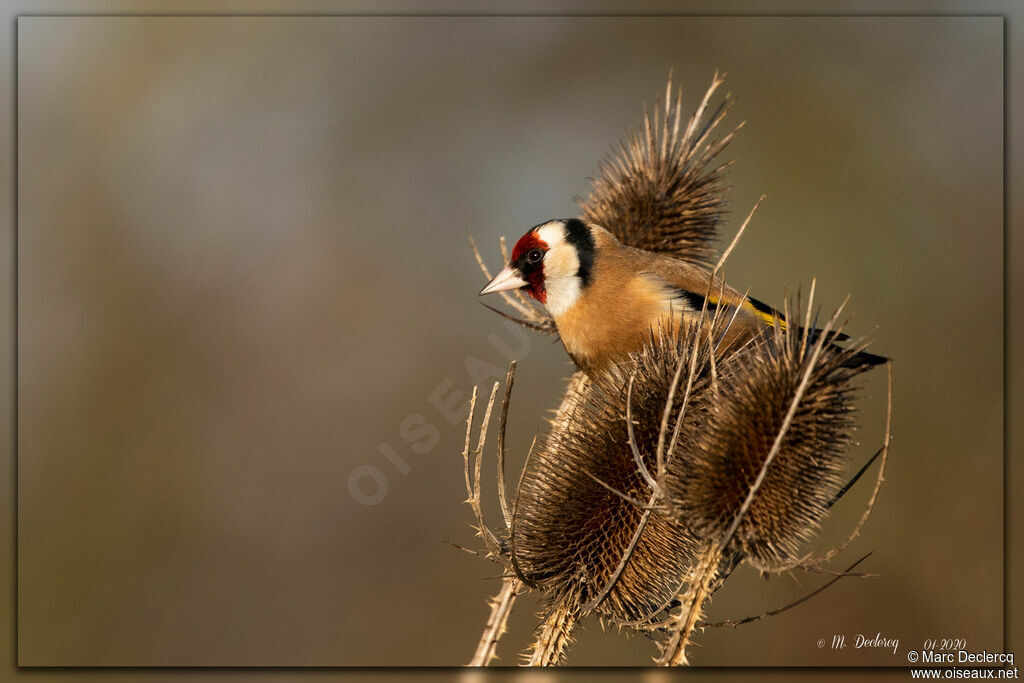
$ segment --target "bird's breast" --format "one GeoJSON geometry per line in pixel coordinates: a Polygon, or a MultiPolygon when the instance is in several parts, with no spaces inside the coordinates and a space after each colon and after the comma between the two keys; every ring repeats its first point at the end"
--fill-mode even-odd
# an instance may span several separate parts
{"type": "Polygon", "coordinates": [[[681,304],[666,296],[665,288],[649,278],[636,276],[603,286],[595,285],[584,291],[574,305],[555,317],[560,336],[567,352],[582,370],[589,372],[601,369],[632,352],[639,350],[653,332],[673,318],[678,318],[683,312],[681,304]]]}

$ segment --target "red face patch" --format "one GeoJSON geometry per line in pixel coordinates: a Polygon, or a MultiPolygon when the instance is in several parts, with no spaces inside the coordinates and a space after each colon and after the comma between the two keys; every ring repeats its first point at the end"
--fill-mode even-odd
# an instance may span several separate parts
{"type": "Polygon", "coordinates": [[[542,254],[547,252],[549,247],[546,242],[539,238],[536,231],[531,230],[518,240],[513,249],[510,262],[511,266],[517,269],[528,283],[525,288],[530,296],[542,303],[546,303],[546,293],[544,287],[543,259],[535,260],[532,257],[538,249],[542,254]]]}
{"type": "Polygon", "coordinates": [[[530,249],[538,248],[546,252],[549,246],[540,238],[535,230],[531,230],[521,237],[514,246],[511,257],[511,262],[514,263],[527,253],[530,249]]]}

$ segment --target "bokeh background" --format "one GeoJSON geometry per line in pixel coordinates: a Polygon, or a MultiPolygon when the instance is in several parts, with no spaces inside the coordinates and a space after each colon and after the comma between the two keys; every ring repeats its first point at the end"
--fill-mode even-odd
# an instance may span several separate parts
{"type": "MultiPolygon", "coordinates": [[[[462,406],[473,385],[503,377],[510,356],[521,360],[508,430],[514,471],[572,369],[559,345],[510,329],[475,300],[482,283],[466,234],[472,234],[497,266],[497,242],[549,217],[575,215],[574,195],[585,195],[597,162],[662,92],[670,70],[693,108],[717,69],[739,100],[727,122],[747,123],[724,157],[734,159],[726,240],[761,193],[767,197],[725,271],[731,283],[777,305],[816,278],[819,300],[831,307],[852,293],[850,331],[869,335],[894,361],[894,439],[885,486],[866,530],[835,568],[869,551],[873,579],[846,579],[798,609],[737,629],[708,631],[693,659],[707,665],[898,665],[927,638],[962,637],[974,649],[1002,649],[1003,227],[1003,24],[1001,18],[255,17],[51,17],[18,20],[18,662],[23,665],[456,665],[468,662],[487,615],[485,599],[497,590],[496,568],[445,543],[475,546],[461,478],[462,406]],[[818,639],[860,634],[900,638],[900,652],[818,649],[818,639]]],[[[710,618],[751,616],[791,601],[822,582],[814,574],[762,578],[742,570],[714,597],[710,618]]],[[[588,622],[580,633],[570,664],[648,664],[655,646],[588,622]]],[[[882,441],[886,379],[878,370],[864,382],[857,465],[882,441]]],[[[528,643],[536,602],[520,601],[498,653],[510,664],[528,643]]],[[[870,488],[860,484],[831,517],[820,546],[842,539],[859,515],[870,488]]]]}

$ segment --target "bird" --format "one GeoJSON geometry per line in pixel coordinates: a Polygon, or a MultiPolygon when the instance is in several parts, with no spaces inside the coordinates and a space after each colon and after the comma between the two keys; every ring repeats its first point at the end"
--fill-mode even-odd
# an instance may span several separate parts
{"type": "MultiPolygon", "coordinates": [[[[704,309],[710,316],[719,309],[731,320],[721,340],[720,349],[736,348],[776,326],[786,329],[785,315],[770,306],[725,284],[701,266],[666,255],[624,245],[604,227],[576,218],[548,220],[531,228],[516,242],[507,265],[481,289],[480,295],[520,289],[544,306],[553,319],[564,348],[577,367],[589,376],[623,361],[631,353],[639,351],[655,331],[674,323],[696,321],[704,309]]],[[[853,354],[843,365],[850,368],[879,365],[890,359],[861,350],[853,354]]],[[[849,340],[848,334],[829,332],[827,342],[849,340]]],[[[811,330],[808,338],[815,342],[822,331],[811,330]]]]}

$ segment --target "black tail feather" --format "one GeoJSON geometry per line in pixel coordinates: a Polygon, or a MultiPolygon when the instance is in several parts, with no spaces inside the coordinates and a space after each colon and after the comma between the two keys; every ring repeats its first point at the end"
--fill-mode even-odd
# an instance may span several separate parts
{"type": "MultiPolygon", "coordinates": [[[[849,368],[853,368],[872,367],[886,363],[891,359],[887,357],[865,351],[859,351],[851,356],[842,363],[840,367],[849,368]]],[[[843,342],[851,340],[850,336],[841,332],[831,331],[824,336],[828,344],[835,346],[835,342],[843,342]]],[[[808,344],[813,345],[820,339],[824,331],[820,329],[812,329],[808,335],[808,344]]],[[[799,331],[802,333],[803,329],[799,331]]]]}
{"type": "Polygon", "coordinates": [[[865,351],[860,351],[842,363],[842,367],[851,368],[872,367],[886,363],[891,360],[887,357],[865,351]]]}
{"type": "MultiPolygon", "coordinates": [[[[852,338],[848,334],[838,331],[830,331],[826,336],[826,340],[830,342],[841,342],[848,341],[852,338]]],[[[824,330],[818,329],[812,329],[808,335],[808,343],[813,345],[821,336],[824,330]]],[[[800,328],[800,333],[802,333],[804,329],[800,328]]]]}

